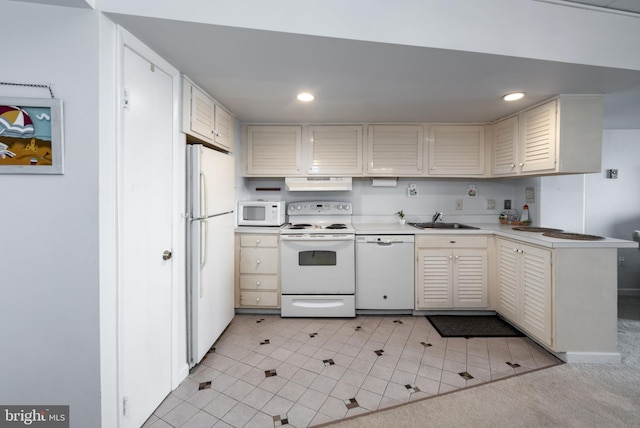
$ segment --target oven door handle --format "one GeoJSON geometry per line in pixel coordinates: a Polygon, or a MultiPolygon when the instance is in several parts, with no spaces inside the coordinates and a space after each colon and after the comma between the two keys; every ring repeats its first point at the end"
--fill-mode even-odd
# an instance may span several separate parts
{"type": "Polygon", "coordinates": [[[281,240],[284,241],[310,242],[336,241],[354,241],[354,235],[323,235],[319,236],[315,235],[314,237],[307,236],[293,235],[281,235],[281,240]]]}

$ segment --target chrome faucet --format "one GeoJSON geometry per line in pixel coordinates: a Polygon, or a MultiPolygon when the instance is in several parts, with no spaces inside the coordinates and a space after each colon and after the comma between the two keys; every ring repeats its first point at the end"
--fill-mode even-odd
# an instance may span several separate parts
{"type": "Polygon", "coordinates": [[[442,212],[440,212],[436,211],[432,218],[432,222],[434,223],[441,219],[442,219],[442,212]]]}

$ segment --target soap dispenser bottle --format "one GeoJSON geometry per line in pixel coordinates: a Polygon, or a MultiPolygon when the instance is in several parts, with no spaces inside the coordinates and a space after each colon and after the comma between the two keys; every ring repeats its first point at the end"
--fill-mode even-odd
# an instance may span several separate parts
{"type": "Polygon", "coordinates": [[[521,222],[526,223],[530,223],[531,221],[529,215],[529,211],[528,206],[526,203],[523,207],[523,211],[521,217],[521,222]]]}

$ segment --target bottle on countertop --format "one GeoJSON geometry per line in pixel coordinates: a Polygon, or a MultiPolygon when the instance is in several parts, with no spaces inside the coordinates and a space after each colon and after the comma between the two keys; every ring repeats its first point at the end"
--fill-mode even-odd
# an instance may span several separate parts
{"type": "Polygon", "coordinates": [[[530,219],[528,206],[526,203],[523,207],[523,210],[520,221],[526,223],[530,223],[531,221],[530,219]]]}

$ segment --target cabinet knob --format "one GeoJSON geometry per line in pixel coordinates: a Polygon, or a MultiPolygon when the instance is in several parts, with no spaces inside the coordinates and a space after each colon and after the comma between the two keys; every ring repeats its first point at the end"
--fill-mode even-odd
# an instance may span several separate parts
{"type": "Polygon", "coordinates": [[[511,169],[512,168],[515,168],[516,165],[514,164],[510,164],[511,169]]]}
{"type": "Polygon", "coordinates": [[[520,162],[522,163],[519,163],[519,166],[522,167],[524,166],[524,163],[520,162]]]}
{"type": "Polygon", "coordinates": [[[256,286],[260,286],[261,284],[261,282],[260,281],[256,281],[256,286]]]}
{"type": "Polygon", "coordinates": [[[256,302],[260,302],[260,298],[258,296],[256,299],[256,302]]]}
{"type": "Polygon", "coordinates": [[[260,244],[261,240],[259,239],[257,239],[256,242],[256,244],[260,244]]]}
{"type": "Polygon", "coordinates": [[[261,262],[262,261],[258,260],[257,259],[256,264],[260,264],[261,262]]]}

